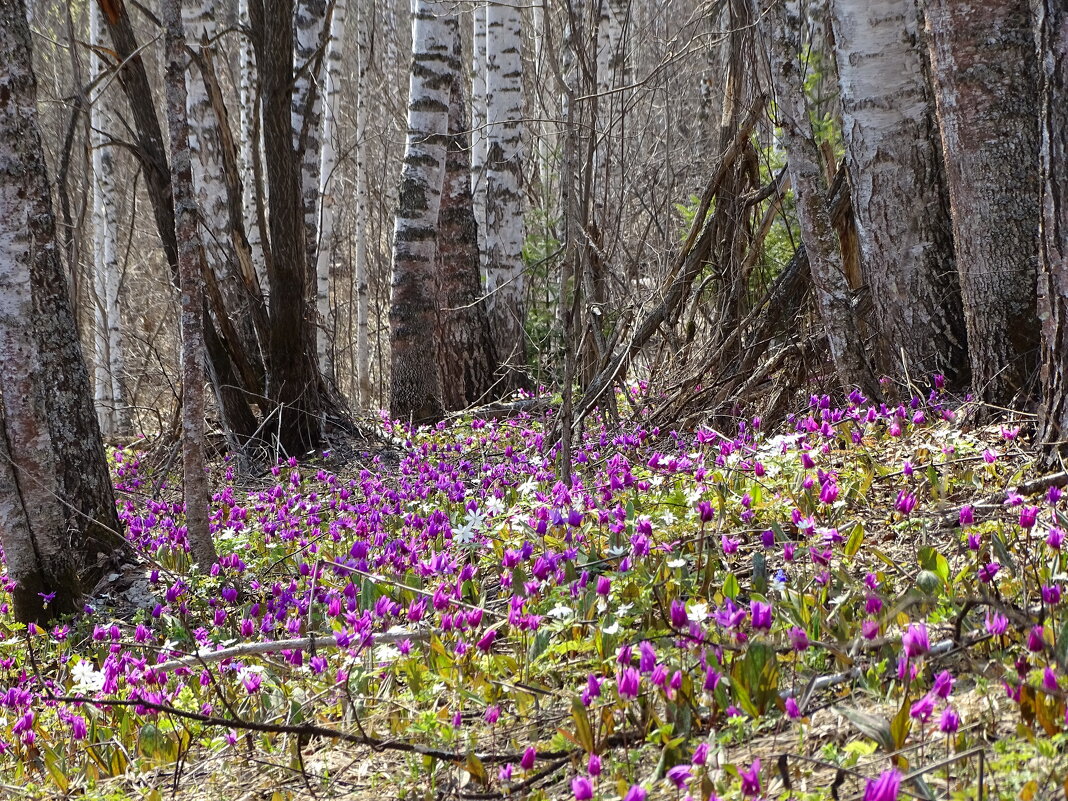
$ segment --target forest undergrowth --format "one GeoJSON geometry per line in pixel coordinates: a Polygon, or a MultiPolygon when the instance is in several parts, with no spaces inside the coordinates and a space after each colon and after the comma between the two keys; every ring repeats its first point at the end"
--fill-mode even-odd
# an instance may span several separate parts
{"type": "Polygon", "coordinates": [[[672,431],[591,419],[574,449],[571,486],[559,479],[543,419],[462,420],[416,431],[382,420],[389,448],[281,462],[253,481],[222,461],[213,470],[212,528],[221,559],[210,575],[196,574],[187,555],[179,495],[129,447],[111,453],[120,514],[139,561],[108,574],[82,615],[46,629],[18,624],[0,607],[0,797],[211,798],[729,799],[1062,798],[1068,795],[1068,602],[1065,598],[1066,475],[1038,471],[1028,440],[1027,414],[976,427],[968,405],[937,390],[899,405],[872,404],[857,393],[839,403],[824,395],[772,431],[751,417],[726,428],[672,431]]]}

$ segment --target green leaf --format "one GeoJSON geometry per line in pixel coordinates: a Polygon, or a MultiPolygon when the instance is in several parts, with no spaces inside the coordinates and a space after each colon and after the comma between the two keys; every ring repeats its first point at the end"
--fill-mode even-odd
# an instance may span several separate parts
{"type": "Polygon", "coordinates": [[[859,550],[865,538],[865,530],[862,524],[858,522],[854,526],[852,531],[844,547],[844,552],[847,557],[853,557],[859,550]]]}
{"type": "Polygon", "coordinates": [[[595,743],[594,736],[587,709],[582,704],[580,699],[574,698],[572,702],[572,708],[571,715],[575,725],[575,731],[576,739],[586,752],[591,754],[595,752],[595,743]]]}
{"type": "Polygon", "coordinates": [[[945,586],[949,587],[950,569],[949,564],[946,558],[934,548],[930,546],[925,546],[919,550],[919,563],[922,568],[931,572],[938,576],[945,586]]]}
{"type": "Polygon", "coordinates": [[[893,752],[896,748],[891,722],[884,718],[864,713],[858,710],[846,707],[837,707],[838,711],[857,728],[860,732],[879,744],[886,752],[893,752]]]}
{"type": "Polygon", "coordinates": [[[725,597],[735,600],[741,592],[741,589],[738,581],[734,574],[728,574],[722,586],[722,592],[725,597]]]}

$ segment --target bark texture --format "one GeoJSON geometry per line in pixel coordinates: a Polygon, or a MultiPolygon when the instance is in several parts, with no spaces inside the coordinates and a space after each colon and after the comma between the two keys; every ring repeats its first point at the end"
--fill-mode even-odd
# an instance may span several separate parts
{"type": "Polygon", "coordinates": [[[56,238],[53,212],[36,109],[36,82],[32,70],[31,37],[23,1],[0,4],[0,150],[0,422],[0,541],[4,550],[16,617],[24,621],[40,621],[75,609],[82,590],[91,589],[106,564],[102,556],[122,546],[111,483],[56,238]]]}
{"type": "Polygon", "coordinates": [[[294,146],[292,119],[294,78],[293,55],[293,0],[250,0],[250,22],[261,82],[265,170],[269,186],[269,250],[265,249],[270,296],[267,394],[281,446],[290,454],[304,454],[322,442],[324,417],[339,413],[334,400],[328,393],[315,356],[315,325],[310,299],[303,196],[301,190],[301,158],[294,146]]]}
{"type": "Polygon", "coordinates": [[[932,96],[925,70],[916,0],[834,0],[832,10],[851,195],[865,283],[870,287],[877,327],[876,362],[888,375],[900,371],[903,351],[906,364],[922,374],[943,373],[957,386],[965,384],[968,372],[965,327],[954,258],[951,222],[932,96]]]}
{"type": "Polygon", "coordinates": [[[987,3],[974,0],[929,0],[926,11],[933,76],[951,206],[956,259],[966,324],[973,386],[979,398],[997,405],[1009,405],[1034,374],[1038,356],[1039,328],[1036,316],[1036,274],[1039,215],[1038,154],[1037,63],[1027,0],[987,3]]]}
{"type": "Polygon", "coordinates": [[[507,366],[511,384],[520,385],[526,354],[525,331],[525,282],[522,252],[525,235],[523,214],[521,142],[522,138],[523,100],[521,51],[522,33],[521,4],[516,0],[500,0],[487,6],[486,133],[486,281],[491,329],[500,359],[507,366]]]}
{"type": "Polygon", "coordinates": [[[1043,400],[1040,413],[1039,440],[1049,457],[1057,457],[1061,462],[1068,448],[1068,10],[1060,0],[1038,0],[1035,4],[1042,87],[1040,103],[1041,135],[1041,188],[1042,210],[1038,291],[1039,313],[1042,324],[1042,358],[1043,400]]]}
{"type": "Polygon", "coordinates": [[[849,287],[843,267],[840,246],[831,221],[827,182],[813,134],[802,82],[799,57],[800,19],[782,3],[773,0],[764,12],[763,24],[771,61],[771,71],[777,102],[778,119],[788,160],[788,170],[797,201],[797,213],[803,239],[809,258],[816,299],[836,371],[844,389],[859,388],[871,397],[879,396],[879,388],[869,365],[853,312],[849,287]]]}
{"type": "Polygon", "coordinates": [[[179,260],[178,266],[181,298],[182,426],[183,485],[187,543],[194,562],[206,574],[217,559],[209,524],[209,488],[205,470],[204,361],[202,268],[204,253],[198,229],[188,125],[186,116],[188,102],[185,75],[187,60],[182,18],[181,0],[165,0],[162,8],[166,46],[166,94],[168,127],[170,136],[172,181],[179,260]]]}
{"type": "Polygon", "coordinates": [[[408,130],[394,234],[394,252],[390,307],[391,382],[390,387],[390,412],[393,417],[423,422],[440,418],[443,406],[438,366],[436,250],[441,192],[444,177],[450,94],[458,67],[452,45],[458,35],[458,19],[448,11],[448,3],[419,0],[415,5],[412,21],[413,50],[408,109],[408,130]]]}
{"type": "MultiPolygon", "coordinates": [[[[439,214],[437,248],[437,270],[439,309],[439,360],[444,409],[449,411],[462,409],[487,398],[493,386],[496,364],[485,301],[482,295],[477,232],[471,187],[471,168],[465,93],[458,72],[453,81],[448,116],[447,154],[439,214]]],[[[461,54],[460,39],[457,35],[453,44],[456,61],[460,64],[461,54]]]]}

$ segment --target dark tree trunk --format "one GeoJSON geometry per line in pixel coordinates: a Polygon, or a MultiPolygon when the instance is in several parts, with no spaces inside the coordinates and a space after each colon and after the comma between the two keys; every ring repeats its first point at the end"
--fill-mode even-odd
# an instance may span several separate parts
{"type": "Polygon", "coordinates": [[[1068,443],[1068,11],[1061,0],[1036,0],[1038,48],[1043,89],[1040,100],[1042,229],[1040,241],[1038,297],[1043,338],[1042,354],[1043,401],[1040,414],[1039,439],[1048,457],[1063,459],[1068,443]]]}
{"type": "MultiPolygon", "coordinates": [[[[146,177],[146,187],[152,207],[156,225],[174,285],[178,286],[178,249],[175,233],[174,209],[170,183],[170,174],[161,127],[155,109],[152,90],[127,11],[122,0],[99,1],[121,68],[118,72],[119,81],[130,108],[138,147],[136,152],[146,177]]],[[[218,384],[224,420],[231,430],[243,437],[251,436],[257,430],[257,422],[245,394],[246,389],[258,396],[263,388],[257,382],[255,369],[237,342],[221,337],[213,321],[205,310],[204,328],[206,349],[218,384]]],[[[225,318],[225,310],[216,309],[219,319],[225,318]]]]}
{"type": "MultiPolygon", "coordinates": [[[[470,180],[470,147],[465,93],[458,74],[453,81],[450,101],[446,161],[439,216],[437,247],[437,267],[439,308],[439,360],[444,410],[458,410],[480,401],[485,401],[493,385],[496,362],[485,301],[482,297],[477,231],[470,180]]],[[[454,46],[454,56],[461,63],[460,38],[457,34],[454,46]]]]}
{"type": "Polygon", "coordinates": [[[0,538],[5,552],[8,577],[17,584],[12,592],[15,614],[21,621],[40,620],[74,610],[82,592],[93,585],[106,565],[103,556],[122,546],[111,483],[56,238],[52,205],[36,111],[36,83],[32,70],[31,39],[24,3],[20,1],[0,4],[0,148],[0,418],[0,538]]]}
{"type": "Polygon", "coordinates": [[[926,12],[936,102],[950,198],[956,260],[961,289],[973,384],[977,397],[990,403],[1007,406],[1026,385],[1037,366],[1039,326],[1036,314],[1036,274],[1039,221],[1037,67],[1028,0],[980,2],[973,0],[929,0],[926,12]]]}
{"type": "Polygon", "coordinates": [[[187,57],[180,6],[182,0],[165,0],[163,7],[167,58],[166,83],[167,115],[171,146],[172,185],[176,223],[176,239],[179,250],[178,268],[181,296],[182,388],[182,426],[183,486],[188,547],[195,563],[206,574],[218,558],[210,533],[209,514],[209,491],[205,469],[204,446],[205,432],[204,409],[204,341],[202,324],[204,255],[197,224],[198,215],[194,192],[188,130],[185,72],[187,57]]]}
{"type": "Polygon", "coordinates": [[[269,254],[266,265],[270,291],[267,397],[271,405],[281,446],[290,454],[300,455],[322,443],[324,416],[339,414],[316,362],[314,311],[310,304],[310,274],[305,247],[304,205],[301,190],[301,160],[293,143],[292,110],[294,79],[293,52],[293,0],[252,0],[249,7],[252,38],[261,77],[264,150],[269,191],[269,254]]]}

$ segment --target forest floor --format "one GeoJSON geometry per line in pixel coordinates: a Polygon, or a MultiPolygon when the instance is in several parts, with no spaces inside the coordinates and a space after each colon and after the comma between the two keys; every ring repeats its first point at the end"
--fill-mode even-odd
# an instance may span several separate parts
{"type": "Polygon", "coordinates": [[[347,444],[303,462],[290,460],[250,478],[226,460],[215,468],[212,520],[221,563],[206,577],[190,569],[178,494],[135,448],[112,452],[120,513],[139,562],[107,576],[82,615],[46,630],[18,625],[0,609],[0,797],[123,799],[426,799],[863,798],[1068,798],[1068,616],[1065,584],[1063,472],[1045,476],[1034,466],[1025,415],[975,427],[969,407],[935,393],[894,406],[819,398],[773,431],[751,418],[720,429],[673,432],[590,420],[575,450],[573,482],[560,482],[542,418],[465,419],[414,432],[383,422],[381,448],[347,444]]]}

